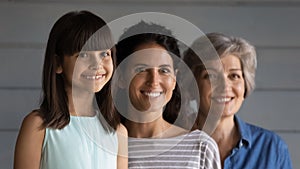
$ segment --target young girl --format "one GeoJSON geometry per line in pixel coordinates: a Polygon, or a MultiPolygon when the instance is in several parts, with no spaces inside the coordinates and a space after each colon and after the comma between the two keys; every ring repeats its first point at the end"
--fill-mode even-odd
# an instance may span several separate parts
{"type": "Polygon", "coordinates": [[[115,59],[111,33],[105,22],[99,17],[87,11],[82,11],[78,12],[70,12],[61,17],[54,25],[50,33],[47,45],[43,70],[43,85],[42,83],[43,95],[42,102],[39,109],[33,111],[24,118],[17,141],[15,151],[14,168],[17,169],[55,169],[78,169],[87,168],[91,169],[108,168],[127,168],[126,147],[127,149],[127,130],[120,122],[119,117],[113,107],[110,91],[110,79],[113,73],[115,59]]]}
{"type": "Polygon", "coordinates": [[[179,114],[181,99],[176,74],[179,67],[177,63],[181,60],[177,41],[172,35],[171,31],[162,26],[155,24],[149,24],[143,21],[125,30],[117,45],[117,57],[118,67],[112,81],[112,85],[115,89],[112,96],[116,96],[116,104],[118,111],[124,116],[124,124],[128,130],[129,139],[128,146],[129,168],[196,168],[215,169],[220,168],[220,162],[217,145],[208,135],[201,131],[197,130],[189,133],[188,131],[173,124],[175,120],[173,116],[179,114]]]}

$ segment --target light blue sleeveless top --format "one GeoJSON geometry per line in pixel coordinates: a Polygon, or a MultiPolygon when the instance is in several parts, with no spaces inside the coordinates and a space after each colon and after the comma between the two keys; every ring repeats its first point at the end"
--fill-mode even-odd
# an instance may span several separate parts
{"type": "Polygon", "coordinates": [[[106,132],[96,116],[92,117],[87,117],[71,116],[69,124],[61,130],[57,129],[46,128],[45,136],[43,144],[41,164],[41,169],[116,169],[117,157],[118,145],[118,141],[116,133],[110,133],[106,132]]]}

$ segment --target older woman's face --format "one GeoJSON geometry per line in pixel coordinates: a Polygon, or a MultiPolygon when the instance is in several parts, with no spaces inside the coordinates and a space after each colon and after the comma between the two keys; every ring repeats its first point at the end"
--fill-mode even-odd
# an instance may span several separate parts
{"type": "MultiPolygon", "coordinates": [[[[204,113],[213,113],[212,111],[222,111],[222,117],[231,116],[238,112],[244,100],[245,84],[243,76],[242,68],[241,63],[238,57],[234,55],[230,54],[221,58],[221,62],[223,67],[217,67],[216,61],[208,61],[205,65],[207,69],[203,71],[197,76],[197,81],[199,89],[200,99],[200,111],[204,113]]],[[[217,113],[221,112],[214,112],[217,113]]]]}

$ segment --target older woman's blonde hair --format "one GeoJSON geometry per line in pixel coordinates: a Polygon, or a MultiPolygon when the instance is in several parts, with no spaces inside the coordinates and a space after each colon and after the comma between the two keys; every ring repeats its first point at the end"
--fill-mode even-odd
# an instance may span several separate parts
{"type": "Polygon", "coordinates": [[[221,58],[231,54],[236,56],[240,59],[242,67],[243,75],[245,83],[245,91],[244,96],[245,98],[251,94],[255,87],[255,73],[257,65],[257,61],[256,52],[254,46],[244,39],[239,37],[227,36],[223,34],[219,33],[208,33],[205,37],[201,37],[195,41],[192,45],[192,47],[187,50],[184,54],[184,60],[187,65],[191,68],[193,72],[195,77],[201,72],[194,72],[200,69],[194,69],[195,66],[199,66],[205,68],[203,63],[202,58],[206,59],[211,60],[216,58],[213,54],[209,55],[205,49],[209,51],[208,41],[210,41],[210,43],[220,57],[216,57],[221,58]],[[205,51],[194,51],[200,49],[205,51]],[[202,46],[204,43],[206,46],[202,46]]]}

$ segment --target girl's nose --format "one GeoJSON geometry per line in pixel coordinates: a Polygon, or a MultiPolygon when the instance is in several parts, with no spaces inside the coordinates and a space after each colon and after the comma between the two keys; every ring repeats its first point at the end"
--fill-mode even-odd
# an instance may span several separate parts
{"type": "Polygon", "coordinates": [[[98,57],[94,55],[92,56],[91,57],[90,62],[89,69],[94,70],[98,70],[102,65],[102,58],[98,57]]]}
{"type": "Polygon", "coordinates": [[[89,67],[90,70],[98,70],[100,67],[100,65],[98,64],[91,64],[89,67]]]}

